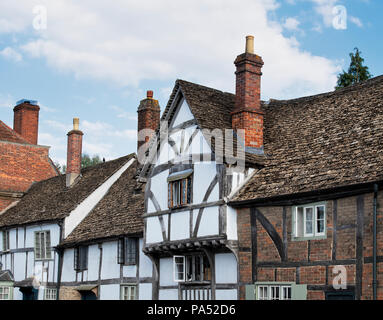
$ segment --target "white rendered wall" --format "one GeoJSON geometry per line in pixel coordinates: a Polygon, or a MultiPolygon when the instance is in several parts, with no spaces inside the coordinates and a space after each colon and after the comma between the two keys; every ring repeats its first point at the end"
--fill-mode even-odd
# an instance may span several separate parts
{"type": "Polygon", "coordinates": [[[227,239],[230,240],[238,240],[237,229],[237,214],[235,209],[229,206],[227,206],[227,218],[226,229],[227,239]]]}
{"type": "Polygon", "coordinates": [[[150,283],[141,283],[143,284],[139,284],[139,295],[138,299],[141,300],[152,300],[152,284],[150,283]]]}
{"type": "Polygon", "coordinates": [[[238,278],[237,277],[237,261],[233,253],[221,253],[219,254],[215,254],[215,265],[216,279],[216,283],[237,283],[238,278]]]}
{"type": "Polygon", "coordinates": [[[194,119],[194,117],[192,113],[191,112],[190,108],[187,103],[186,100],[183,100],[182,106],[178,107],[178,111],[176,115],[174,121],[173,119],[172,127],[174,127],[184,122],[194,119]]]}
{"type": "Polygon", "coordinates": [[[218,235],[219,233],[219,207],[215,206],[213,207],[208,207],[204,209],[200,223],[197,235],[199,237],[209,236],[214,235],[218,235]]]}

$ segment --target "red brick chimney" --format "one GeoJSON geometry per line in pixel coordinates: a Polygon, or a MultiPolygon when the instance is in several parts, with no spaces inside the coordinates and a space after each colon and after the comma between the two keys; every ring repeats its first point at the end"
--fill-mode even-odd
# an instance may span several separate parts
{"type": "Polygon", "coordinates": [[[245,143],[246,151],[263,152],[263,116],[264,114],[261,109],[260,93],[261,87],[261,79],[263,62],[262,58],[254,53],[254,36],[246,36],[246,48],[245,52],[237,57],[234,63],[236,67],[236,88],[235,107],[232,113],[232,128],[236,130],[241,129],[245,130],[245,137],[242,137],[245,143]]]}
{"type": "Polygon", "coordinates": [[[155,131],[159,127],[160,121],[160,108],[158,100],[153,99],[153,91],[149,90],[147,93],[147,98],[142,100],[141,101],[137,111],[138,113],[138,132],[145,129],[150,129],[151,131],[145,133],[145,140],[138,139],[137,144],[137,152],[143,144],[148,142],[155,131]]]}
{"type": "Polygon", "coordinates": [[[73,129],[69,133],[68,131],[67,157],[66,180],[66,186],[69,187],[75,182],[76,178],[80,175],[81,171],[81,166],[82,144],[82,140],[83,132],[79,130],[79,118],[73,118],[73,129]]]}
{"type": "Polygon", "coordinates": [[[39,112],[40,108],[37,104],[37,101],[23,99],[17,102],[17,104],[14,108],[14,122],[13,129],[18,133],[28,142],[32,144],[36,145],[38,141],[38,128],[39,112]]]}

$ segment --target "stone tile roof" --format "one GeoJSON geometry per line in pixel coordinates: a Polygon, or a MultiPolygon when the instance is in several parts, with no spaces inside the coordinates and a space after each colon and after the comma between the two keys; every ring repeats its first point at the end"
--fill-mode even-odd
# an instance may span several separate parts
{"type": "MultiPolygon", "coordinates": [[[[173,90],[161,118],[161,122],[166,121],[170,124],[176,110],[172,106],[178,90],[181,90],[195,118],[200,129],[207,129],[211,131],[215,129],[232,129],[231,117],[231,113],[234,108],[235,100],[235,95],[231,93],[223,92],[215,89],[178,79],[175,83],[173,90]]],[[[246,152],[245,157],[246,165],[253,167],[258,167],[263,165],[265,161],[265,156],[253,153],[246,152]]],[[[222,155],[223,151],[218,150],[218,146],[225,147],[225,136],[222,141],[212,139],[210,147],[217,154],[221,151],[222,155]]],[[[236,148],[237,142],[236,137],[233,137],[233,150],[235,156],[237,151],[236,148]]],[[[147,174],[149,167],[145,165],[141,175],[147,174]]],[[[153,147],[154,139],[150,144],[149,150],[153,147]]],[[[207,141],[210,142],[210,138],[206,136],[207,141]]],[[[159,130],[156,131],[158,135],[159,130]]]]}
{"type": "Polygon", "coordinates": [[[4,141],[18,143],[26,144],[30,144],[30,143],[26,141],[23,137],[0,120],[0,141],[4,141]]]}
{"type": "Polygon", "coordinates": [[[144,192],[145,184],[137,182],[136,176],[137,172],[137,161],[135,161],[121,176],[112,186],[108,192],[92,211],[87,216],[71,233],[62,243],[65,247],[82,242],[87,242],[93,240],[120,236],[130,234],[142,235],[143,231],[143,222],[142,215],[144,212],[144,192]]]}
{"type": "Polygon", "coordinates": [[[108,179],[112,175],[126,163],[136,155],[134,153],[126,156],[110,161],[85,168],[81,170],[81,177],[72,187],[68,188],[66,186],[65,174],[53,177],[33,184],[28,191],[20,200],[16,206],[12,207],[0,215],[0,227],[7,227],[16,225],[59,220],[64,218],[82,202],[88,196],[108,179]]]}
{"type": "Polygon", "coordinates": [[[264,125],[264,144],[267,157],[264,167],[255,173],[249,181],[232,200],[239,201],[268,198],[272,197],[327,189],[383,180],[383,75],[350,87],[328,93],[296,99],[283,101],[272,100],[269,104],[263,106],[265,114],[264,125]]]}
{"type": "Polygon", "coordinates": [[[13,282],[14,280],[14,278],[10,270],[0,270],[0,282],[13,282]]]}

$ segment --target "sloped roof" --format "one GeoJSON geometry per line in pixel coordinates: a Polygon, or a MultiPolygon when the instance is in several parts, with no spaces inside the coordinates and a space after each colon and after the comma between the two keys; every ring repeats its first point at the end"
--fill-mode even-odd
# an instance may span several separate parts
{"type": "Polygon", "coordinates": [[[264,145],[267,156],[265,166],[254,174],[249,181],[234,198],[233,202],[321,190],[383,180],[383,75],[340,90],[323,94],[290,100],[281,101],[273,100],[267,105],[263,106],[265,114],[264,123],[264,145]]]}
{"type": "Polygon", "coordinates": [[[14,279],[13,275],[10,270],[0,270],[0,282],[10,282],[14,281],[14,279]]]}
{"type": "MultiPolygon", "coordinates": [[[[172,107],[178,91],[181,90],[195,118],[200,129],[207,129],[211,131],[215,129],[232,129],[231,114],[235,104],[235,95],[231,93],[225,92],[183,80],[177,79],[160,121],[167,121],[169,125],[177,109],[172,107]]],[[[263,165],[266,157],[263,155],[247,152],[245,152],[245,160],[247,165],[254,167],[258,167],[263,165]]],[[[210,145],[213,151],[218,151],[218,146],[225,148],[225,135],[222,141],[212,140],[210,145]]],[[[232,139],[234,155],[236,155],[237,140],[235,136],[232,139]]],[[[153,138],[148,149],[153,148],[153,138]]],[[[209,137],[206,137],[207,141],[210,143],[209,137]]]]}
{"type": "Polygon", "coordinates": [[[26,194],[22,197],[17,205],[9,209],[0,215],[0,227],[10,226],[38,222],[50,221],[62,219],[66,217],[73,210],[88,196],[108,179],[112,175],[126,163],[136,155],[132,154],[110,161],[85,168],[81,170],[82,177],[75,184],[69,188],[66,187],[66,178],[65,174],[53,177],[33,184],[26,194]]]}
{"type": "Polygon", "coordinates": [[[30,144],[30,143],[26,141],[23,137],[0,120],[0,141],[6,141],[10,142],[26,144],[30,144]]]}
{"type": "Polygon", "coordinates": [[[71,233],[61,244],[66,246],[88,241],[129,234],[142,234],[143,230],[143,222],[142,215],[144,212],[144,190],[145,184],[138,183],[136,178],[137,170],[137,161],[135,161],[121,176],[112,186],[103,198],[87,216],[71,233]]]}

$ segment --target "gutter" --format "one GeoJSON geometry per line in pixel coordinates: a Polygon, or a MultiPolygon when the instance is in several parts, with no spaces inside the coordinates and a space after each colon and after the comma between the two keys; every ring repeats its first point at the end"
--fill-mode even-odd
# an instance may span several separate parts
{"type": "Polygon", "coordinates": [[[383,186],[383,180],[378,180],[365,183],[361,183],[353,185],[348,185],[326,189],[317,190],[299,193],[286,194],[284,195],[267,197],[263,198],[256,198],[244,200],[239,200],[229,201],[228,204],[233,207],[242,208],[250,207],[255,205],[260,206],[292,205],[303,203],[313,200],[335,199],[350,196],[366,193],[371,193],[374,185],[383,186]]]}
{"type": "Polygon", "coordinates": [[[373,209],[373,283],[372,281],[373,287],[373,300],[377,300],[377,205],[378,185],[374,183],[374,188],[373,209]]]}

